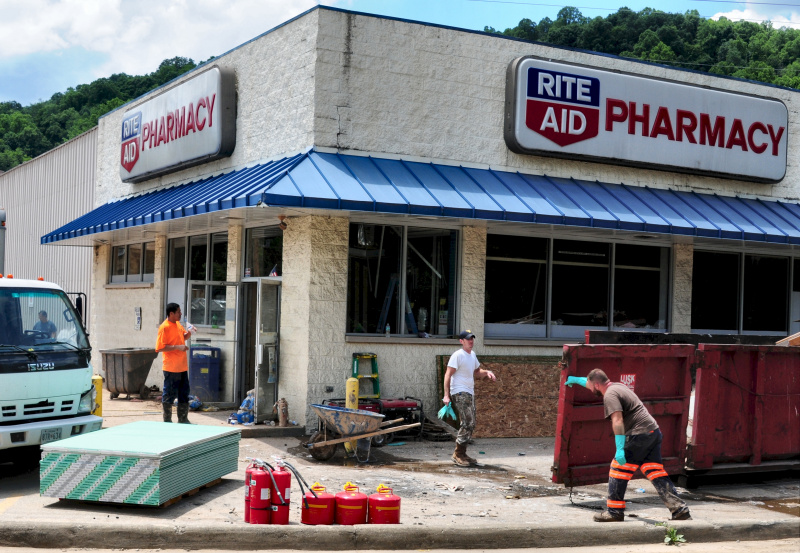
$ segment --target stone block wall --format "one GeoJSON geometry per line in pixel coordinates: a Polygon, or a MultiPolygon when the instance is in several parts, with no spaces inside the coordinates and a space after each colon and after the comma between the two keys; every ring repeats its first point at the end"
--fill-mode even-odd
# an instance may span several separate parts
{"type": "Polygon", "coordinates": [[[671,282],[672,307],[671,318],[672,325],[671,332],[676,333],[689,333],[691,329],[691,310],[692,288],[693,262],[694,246],[689,243],[675,243],[672,247],[673,267],[674,271],[671,282]]]}
{"type": "MultiPolygon", "coordinates": [[[[210,63],[235,69],[237,83],[236,148],[230,157],[194,167],[136,184],[122,182],[119,175],[120,126],[124,113],[159,93],[162,89],[127,104],[101,118],[98,125],[97,177],[95,191],[95,206],[102,205],[111,200],[147,190],[163,187],[296,152],[310,147],[313,143],[313,100],[315,83],[316,41],[319,11],[314,11],[255,39],[215,59],[210,63]]],[[[198,68],[166,86],[172,88],[198,74],[204,68],[198,68]]]]}
{"type": "Polygon", "coordinates": [[[508,169],[560,177],[703,192],[800,199],[800,175],[797,158],[789,153],[786,177],[777,184],[764,184],[540,156],[515,154],[507,148],[503,136],[506,69],[514,58],[530,55],[575,64],[759,96],[777,98],[785,104],[789,112],[788,143],[792,149],[800,129],[800,97],[796,91],[695,72],[689,72],[619,58],[522,42],[471,32],[320,9],[319,14],[318,54],[315,84],[314,139],[315,145],[347,150],[395,154],[411,159],[416,157],[508,169]]]}
{"type": "Polygon", "coordinates": [[[283,261],[283,281],[281,303],[280,372],[279,396],[288,400],[290,418],[304,424],[310,417],[311,409],[307,406],[320,401],[322,391],[341,366],[340,360],[346,355],[344,349],[347,288],[348,219],[342,217],[303,216],[288,218],[284,238],[283,261]]]}
{"type": "MultiPolygon", "coordinates": [[[[101,350],[136,347],[147,347],[154,348],[158,327],[165,318],[163,292],[163,288],[152,283],[107,284],[109,280],[110,258],[112,247],[108,245],[94,246],[92,285],[92,293],[93,301],[90,316],[90,340],[94,353],[92,361],[95,372],[99,374],[103,371],[101,350]],[[138,331],[134,329],[135,317],[135,307],[141,307],[142,316],[141,327],[138,331]]],[[[166,237],[160,236],[155,239],[155,283],[163,282],[166,258],[166,237]]],[[[147,385],[162,385],[161,366],[160,355],[153,363],[150,373],[146,381],[147,385]]]]}

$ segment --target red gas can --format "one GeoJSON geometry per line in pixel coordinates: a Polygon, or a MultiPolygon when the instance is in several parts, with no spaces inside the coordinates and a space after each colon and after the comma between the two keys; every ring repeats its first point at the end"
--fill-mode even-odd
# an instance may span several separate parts
{"type": "Polygon", "coordinates": [[[334,523],[335,509],[335,499],[334,495],[325,492],[326,488],[318,483],[314,483],[311,488],[317,495],[316,498],[310,491],[305,494],[305,500],[301,505],[301,523],[309,525],[330,525],[334,523]]]}
{"type": "Polygon", "coordinates": [[[365,524],[367,521],[367,506],[368,500],[367,495],[359,492],[359,488],[350,482],[347,482],[344,486],[344,491],[337,493],[335,497],[335,523],[342,525],[348,525],[365,524]]]}
{"type": "Polygon", "coordinates": [[[291,473],[280,463],[272,473],[275,484],[270,480],[270,493],[272,500],[272,505],[271,524],[276,525],[285,525],[289,524],[290,489],[291,483],[291,473]]]}
{"type": "Polygon", "coordinates": [[[393,490],[381,483],[377,488],[377,493],[370,495],[368,499],[368,522],[371,524],[400,524],[400,508],[401,498],[393,494],[393,490]]]}
{"type": "Polygon", "coordinates": [[[251,476],[249,493],[250,497],[250,515],[249,520],[250,524],[270,524],[270,499],[271,493],[270,486],[271,482],[268,474],[261,466],[256,466],[251,469],[251,476]]]}
{"type": "Polygon", "coordinates": [[[246,467],[245,490],[244,520],[248,524],[250,521],[250,486],[251,474],[253,469],[255,465],[251,463],[246,467]]]}

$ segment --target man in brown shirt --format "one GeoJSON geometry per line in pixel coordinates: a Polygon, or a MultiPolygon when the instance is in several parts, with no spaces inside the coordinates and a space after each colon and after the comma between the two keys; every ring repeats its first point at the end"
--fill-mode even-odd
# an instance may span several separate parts
{"type": "Polygon", "coordinates": [[[610,467],[607,506],[607,510],[594,516],[596,522],[624,522],[625,503],[624,498],[627,486],[636,471],[640,470],[653,484],[662,500],[672,514],[672,520],[686,520],[691,518],[689,509],[683,500],[678,497],[674,486],[663,466],[661,452],[662,435],[655,420],[649,413],[635,393],[622,383],[611,382],[602,370],[594,369],[587,375],[585,383],[571,376],[572,384],[568,378],[568,385],[580,383],[597,395],[603,397],[605,417],[611,419],[617,450],[610,467]]]}

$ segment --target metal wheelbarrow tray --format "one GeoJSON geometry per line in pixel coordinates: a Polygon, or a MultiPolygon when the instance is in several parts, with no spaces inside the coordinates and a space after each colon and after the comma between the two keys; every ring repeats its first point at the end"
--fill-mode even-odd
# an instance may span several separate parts
{"type": "Polygon", "coordinates": [[[381,429],[400,420],[384,421],[384,415],[368,411],[328,405],[312,404],[312,408],[324,423],[323,430],[316,432],[305,445],[315,459],[323,461],[327,460],[334,456],[338,444],[378,435],[387,434],[419,426],[419,423],[381,429]]]}

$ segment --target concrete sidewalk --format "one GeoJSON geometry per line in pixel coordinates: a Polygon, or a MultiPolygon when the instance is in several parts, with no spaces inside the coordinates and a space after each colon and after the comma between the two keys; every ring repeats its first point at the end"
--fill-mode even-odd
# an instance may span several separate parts
{"type": "MultiPolygon", "coordinates": [[[[594,524],[591,516],[605,505],[605,485],[587,486],[570,490],[549,481],[555,439],[478,439],[468,450],[482,465],[471,469],[456,467],[449,459],[454,443],[421,441],[399,437],[390,445],[372,449],[369,463],[360,464],[344,457],[342,448],[329,462],[315,461],[301,445],[303,437],[244,437],[240,444],[239,470],[216,484],[163,509],[56,500],[38,496],[38,473],[34,470],[14,474],[9,465],[0,465],[0,546],[207,549],[232,550],[273,548],[296,549],[383,549],[564,547],[622,543],[662,543],[665,529],[655,524],[667,522],[692,542],[800,538],[800,480],[789,479],[742,485],[716,485],[680,492],[692,510],[693,520],[673,523],[650,483],[642,479],[630,482],[626,522],[614,524],[594,524]],[[348,480],[357,484],[364,493],[372,494],[380,482],[390,486],[403,500],[400,526],[307,526],[300,524],[300,492],[293,478],[290,526],[254,526],[243,523],[245,457],[271,458],[281,456],[294,465],[310,485],[317,481],[336,494],[348,480]]],[[[115,400],[103,404],[106,427],[139,420],[160,420],[158,403],[115,400]]],[[[229,412],[190,414],[190,421],[206,424],[224,425],[229,412]]]]}

